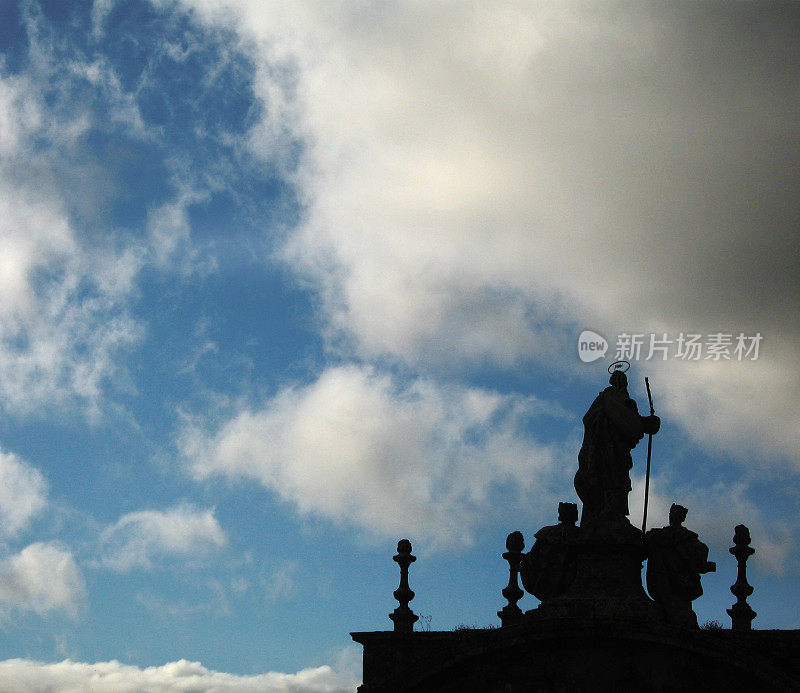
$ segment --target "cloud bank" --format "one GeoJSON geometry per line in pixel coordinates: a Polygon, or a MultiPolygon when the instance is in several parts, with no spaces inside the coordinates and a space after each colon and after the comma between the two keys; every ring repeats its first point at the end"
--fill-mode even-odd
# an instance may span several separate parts
{"type": "Polygon", "coordinates": [[[145,690],[154,693],[188,692],[197,693],[231,693],[247,691],[253,693],[343,693],[354,690],[356,682],[336,673],[328,666],[305,669],[295,674],[271,673],[241,676],[210,670],[198,663],[182,660],[155,667],[142,668],[123,664],[115,660],[90,664],[67,660],[51,664],[21,659],[13,659],[0,662],[0,690],[4,693],[32,693],[45,690],[54,693],[70,693],[77,691],[96,693],[132,693],[145,690]]]}

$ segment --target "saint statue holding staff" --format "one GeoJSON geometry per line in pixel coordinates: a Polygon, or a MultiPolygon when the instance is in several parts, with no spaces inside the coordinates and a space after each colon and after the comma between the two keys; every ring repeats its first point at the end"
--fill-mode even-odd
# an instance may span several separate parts
{"type": "Polygon", "coordinates": [[[582,446],[578,456],[579,466],[574,482],[576,491],[583,504],[581,526],[595,525],[601,522],[624,519],[629,513],[628,500],[631,484],[629,473],[632,467],[631,451],[646,434],[654,435],[660,429],[660,418],[654,415],[644,416],[640,415],[635,401],[628,395],[627,378],[623,370],[614,370],[611,374],[608,387],[600,392],[583,418],[585,432],[582,446]]]}

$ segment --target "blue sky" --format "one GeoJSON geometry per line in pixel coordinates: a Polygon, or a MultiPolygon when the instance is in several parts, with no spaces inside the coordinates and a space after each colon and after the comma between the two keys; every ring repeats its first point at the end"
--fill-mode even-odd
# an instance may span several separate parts
{"type": "MultiPolygon", "coordinates": [[[[642,335],[645,346],[629,372],[631,394],[647,409],[643,378],[649,376],[663,431],[654,440],[649,524],[664,525],[670,502],[682,503],[718,566],[695,605],[700,619],[726,622],[736,564],[728,553],[735,523],[749,525],[756,553],[749,566],[758,628],[799,628],[798,489],[800,314],[797,194],[800,67],[797,6],[791,4],[637,3],[604,8],[570,3],[249,2],[244,0],[4,2],[0,12],[0,689],[180,690],[349,691],[360,675],[360,653],[347,632],[389,629],[398,569],[391,560],[398,538],[410,537],[419,560],[411,568],[412,606],[435,629],[499,623],[505,534],[519,528],[527,539],[555,518],[559,500],[577,500],[572,486],[585,413],[626,333],[642,335]],[[578,334],[592,329],[610,343],[605,358],[585,364],[578,356],[578,334]],[[706,349],[697,360],[677,357],[679,337],[694,334],[706,349]],[[736,358],[736,336],[760,337],[758,356],[736,358]],[[728,358],[709,358],[712,335],[731,336],[728,358]],[[670,339],[667,358],[646,357],[650,339],[670,339]]],[[[641,522],[645,447],[635,450],[630,520],[641,522]]]]}

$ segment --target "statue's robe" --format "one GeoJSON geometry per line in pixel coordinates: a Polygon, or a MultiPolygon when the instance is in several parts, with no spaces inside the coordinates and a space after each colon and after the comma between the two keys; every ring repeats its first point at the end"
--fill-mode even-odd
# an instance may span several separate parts
{"type": "Polygon", "coordinates": [[[627,389],[610,386],[600,393],[583,418],[585,431],[583,443],[578,457],[579,467],[575,477],[575,488],[583,504],[582,525],[604,518],[613,519],[624,517],[629,513],[627,498],[631,485],[629,473],[632,465],[631,451],[644,435],[644,427],[635,402],[628,396],[627,389]]]}
{"type": "Polygon", "coordinates": [[[648,531],[645,536],[648,553],[646,581],[649,594],[662,608],[669,621],[678,625],[696,626],[697,621],[691,607],[691,602],[703,594],[700,575],[714,570],[714,564],[708,562],[709,547],[700,541],[697,534],[682,526],[668,526],[648,531]]]}

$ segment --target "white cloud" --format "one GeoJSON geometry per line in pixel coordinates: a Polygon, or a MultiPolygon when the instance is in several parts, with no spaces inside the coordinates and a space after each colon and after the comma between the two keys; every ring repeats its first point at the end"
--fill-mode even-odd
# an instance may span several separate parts
{"type": "Polygon", "coordinates": [[[45,543],[37,542],[26,547],[18,554],[12,555],[0,560],[0,608],[7,610],[31,610],[41,615],[54,611],[62,610],[71,615],[75,615],[85,599],[85,583],[70,551],[56,543],[45,543]]]}
{"type": "Polygon", "coordinates": [[[47,506],[47,487],[44,479],[38,470],[28,465],[12,453],[6,453],[0,450],[0,533],[9,536],[14,536],[28,525],[29,521],[47,506]]]}
{"type": "Polygon", "coordinates": [[[231,616],[232,608],[229,592],[235,591],[234,587],[227,588],[223,583],[213,578],[208,578],[201,583],[199,593],[192,599],[168,599],[155,593],[147,592],[141,592],[136,594],[136,601],[154,616],[162,620],[166,625],[175,621],[192,618],[202,614],[212,614],[216,616],[231,616]]]}
{"type": "Polygon", "coordinates": [[[41,124],[42,116],[40,109],[30,85],[23,78],[15,77],[6,77],[0,81],[0,151],[5,156],[16,154],[30,131],[36,130],[41,124]]]}
{"type": "Polygon", "coordinates": [[[43,41],[39,19],[26,13],[31,33],[31,61],[27,70],[13,77],[0,73],[0,228],[0,397],[6,410],[25,415],[34,410],[76,404],[97,415],[103,391],[118,373],[117,356],[140,339],[141,329],[130,315],[127,305],[141,261],[135,248],[112,249],[114,244],[91,246],[72,223],[70,209],[94,216],[108,185],[102,174],[88,166],[75,154],[92,122],[85,105],[77,101],[64,108],[65,94],[77,78],[108,87],[107,99],[120,107],[110,107],[111,118],[121,120],[134,130],[140,125],[108,68],[98,64],[71,63],[66,73],[43,41]]]}
{"type": "Polygon", "coordinates": [[[76,249],[74,238],[63,211],[28,195],[26,190],[4,188],[0,211],[2,222],[0,237],[3,260],[0,266],[0,285],[3,299],[0,308],[5,321],[29,317],[37,307],[36,288],[33,281],[33,275],[37,269],[46,270],[54,266],[66,264],[76,249]]]}
{"type": "Polygon", "coordinates": [[[537,443],[525,430],[532,417],[546,413],[541,403],[532,398],[507,396],[481,389],[442,385],[422,379],[403,386],[367,367],[347,366],[328,369],[311,385],[283,390],[258,410],[242,409],[213,432],[187,425],[180,440],[181,450],[192,473],[199,479],[217,475],[234,479],[251,477],[296,504],[299,510],[354,524],[380,536],[407,532],[428,536],[437,544],[470,542],[477,522],[493,511],[493,498],[501,485],[507,485],[504,508],[525,496],[533,488],[549,516],[548,495],[554,480],[573,467],[562,462],[561,449],[537,443]]]}
{"type": "Polygon", "coordinates": [[[148,510],[133,512],[123,516],[114,524],[104,529],[100,536],[102,554],[101,565],[119,571],[126,571],[136,568],[150,569],[158,558],[164,559],[170,556],[182,556],[190,559],[205,556],[226,546],[228,539],[211,509],[201,510],[187,504],[181,504],[164,511],[148,510]]]}
{"type": "Polygon", "coordinates": [[[120,294],[129,283],[138,260],[127,252],[117,257],[99,254],[83,254],[78,248],[64,215],[50,206],[28,199],[25,191],[15,190],[11,193],[0,183],[3,194],[0,204],[0,252],[4,256],[0,268],[0,391],[5,408],[19,414],[72,402],[97,412],[104,388],[118,372],[117,355],[140,339],[141,329],[130,316],[120,294]]]}
{"type": "Polygon", "coordinates": [[[297,575],[300,565],[296,560],[287,560],[282,562],[270,572],[269,576],[262,581],[265,589],[266,598],[268,602],[273,602],[289,598],[297,594],[298,589],[297,580],[297,575]]]}
{"type": "Polygon", "coordinates": [[[188,241],[190,236],[190,228],[187,210],[188,196],[183,196],[182,198],[168,202],[150,212],[148,222],[148,231],[153,249],[156,264],[165,267],[170,260],[178,247],[188,241]]]}
{"type": "Polygon", "coordinates": [[[99,38],[103,36],[104,25],[115,4],[115,0],[94,0],[92,7],[91,14],[93,34],[95,38],[99,38]]]}
{"type": "Polygon", "coordinates": [[[234,693],[239,691],[253,693],[343,693],[354,690],[356,682],[335,672],[328,666],[305,669],[293,675],[274,672],[252,675],[238,675],[210,670],[198,662],[182,660],[155,667],[141,668],[116,661],[89,663],[75,662],[70,660],[49,664],[23,659],[13,659],[0,662],[0,693],[32,693],[43,690],[59,693],[82,691],[93,693],[132,693],[145,690],[154,693],[188,692],[197,693],[234,693]]]}
{"type": "Polygon", "coordinates": [[[319,288],[330,336],[369,359],[391,354],[413,365],[480,363],[483,358],[505,365],[536,358],[560,370],[578,370],[573,336],[585,326],[607,333],[622,331],[762,331],[765,341],[759,365],[721,363],[694,370],[673,361],[668,374],[676,394],[674,409],[687,428],[712,409],[716,436],[699,439],[735,452],[746,435],[770,457],[792,457],[800,442],[795,413],[800,399],[796,379],[785,377],[800,359],[800,329],[793,317],[800,309],[796,244],[797,62],[792,31],[779,15],[761,16],[758,4],[728,8],[648,5],[620,8],[570,3],[404,4],[369,9],[361,3],[261,3],[184,0],[209,22],[234,24],[257,46],[258,90],[266,106],[264,122],[254,130],[254,150],[275,151],[275,133],[288,126],[305,147],[295,179],[307,214],[286,245],[285,258],[319,288]],[[750,404],[742,406],[742,391],[714,386],[737,378],[750,404]]]}

